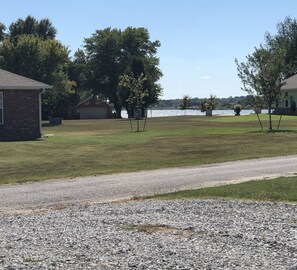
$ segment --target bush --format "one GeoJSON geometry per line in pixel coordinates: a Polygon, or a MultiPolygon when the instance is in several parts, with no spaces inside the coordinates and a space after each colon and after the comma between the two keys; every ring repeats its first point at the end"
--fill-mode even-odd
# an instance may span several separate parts
{"type": "Polygon", "coordinates": [[[240,115],[241,109],[241,105],[240,104],[236,104],[235,106],[234,104],[234,109],[235,115],[240,115]]]}

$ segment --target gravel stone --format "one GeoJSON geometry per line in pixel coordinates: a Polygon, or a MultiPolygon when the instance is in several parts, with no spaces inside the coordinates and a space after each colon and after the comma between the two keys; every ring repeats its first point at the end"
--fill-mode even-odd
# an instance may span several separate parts
{"type": "Polygon", "coordinates": [[[296,204],[255,202],[245,201],[200,200],[177,200],[173,201],[140,201],[68,207],[55,210],[51,209],[39,211],[14,213],[4,212],[0,213],[0,269],[10,270],[29,269],[122,269],[181,269],[185,270],[196,269],[297,269],[297,209],[296,204]]]}

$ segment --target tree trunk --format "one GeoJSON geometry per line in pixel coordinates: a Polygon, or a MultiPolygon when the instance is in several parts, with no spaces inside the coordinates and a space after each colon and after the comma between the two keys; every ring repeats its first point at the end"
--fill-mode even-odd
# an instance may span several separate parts
{"type": "Polygon", "coordinates": [[[269,121],[269,130],[272,131],[272,123],[271,108],[271,104],[269,104],[268,107],[269,121]]]}
{"type": "Polygon", "coordinates": [[[259,116],[258,110],[254,111],[256,112],[258,120],[260,124],[262,130],[263,130],[263,126],[261,120],[259,116]]]}
{"type": "Polygon", "coordinates": [[[133,109],[131,108],[126,110],[127,112],[128,118],[131,118],[129,119],[134,118],[134,107],[133,109]]]}
{"type": "Polygon", "coordinates": [[[121,113],[122,110],[121,105],[115,104],[114,103],[114,107],[117,115],[117,118],[121,119],[122,118],[121,113]]]}

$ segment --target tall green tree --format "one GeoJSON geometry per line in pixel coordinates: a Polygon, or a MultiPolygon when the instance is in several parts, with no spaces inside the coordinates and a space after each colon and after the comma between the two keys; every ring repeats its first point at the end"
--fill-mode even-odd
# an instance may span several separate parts
{"type": "Polygon", "coordinates": [[[273,35],[269,33],[265,33],[265,44],[255,49],[255,52],[251,55],[247,55],[247,63],[240,63],[236,59],[238,74],[244,85],[243,89],[255,96],[256,100],[262,100],[268,108],[269,114],[269,129],[272,130],[271,115],[271,111],[273,104],[278,102],[281,98],[280,89],[283,84],[283,80],[297,73],[297,21],[287,16],[284,21],[277,24],[277,33],[273,35]]]}
{"type": "Polygon", "coordinates": [[[237,67],[238,75],[241,80],[243,84],[243,90],[256,97],[261,97],[266,104],[268,108],[269,120],[269,129],[272,130],[272,122],[271,117],[273,104],[279,101],[281,97],[281,88],[283,84],[284,76],[285,65],[284,60],[284,50],[276,48],[276,49],[261,46],[260,48],[255,48],[255,52],[252,54],[247,56],[247,61],[239,63],[239,62],[236,58],[235,60],[237,67]]]}
{"type": "Polygon", "coordinates": [[[40,81],[47,83],[54,86],[54,88],[46,92],[43,99],[44,107],[48,114],[52,116],[59,115],[64,116],[63,106],[65,105],[65,100],[72,91],[73,83],[68,78],[66,70],[68,59],[68,49],[59,42],[55,40],[43,40],[34,36],[27,36],[23,35],[18,37],[18,42],[12,42],[8,39],[5,39],[0,46],[0,67],[6,70],[40,81]]]}
{"type": "Polygon", "coordinates": [[[184,95],[180,102],[180,106],[181,110],[184,110],[190,107],[190,106],[192,99],[190,96],[186,95],[184,95]]]}
{"type": "Polygon", "coordinates": [[[3,40],[6,34],[5,35],[6,26],[4,24],[0,23],[0,42],[3,40]]]}
{"type": "Polygon", "coordinates": [[[135,28],[129,27],[123,31],[116,29],[107,28],[102,30],[98,30],[89,38],[85,39],[85,51],[89,74],[88,79],[88,87],[94,93],[100,93],[110,100],[114,105],[118,116],[121,117],[121,111],[122,107],[128,109],[129,104],[126,102],[127,98],[123,98],[119,85],[121,76],[133,74],[136,80],[143,73],[146,79],[145,84],[145,89],[149,92],[145,99],[145,108],[156,102],[162,90],[158,82],[162,74],[158,66],[160,60],[156,57],[157,49],[160,45],[159,41],[150,42],[150,37],[146,28],[135,28]]]}
{"type": "Polygon", "coordinates": [[[112,102],[119,117],[121,116],[121,105],[118,99],[117,92],[119,80],[119,76],[123,73],[120,72],[122,68],[121,63],[121,31],[117,29],[107,28],[103,30],[98,30],[89,38],[85,38],[85,51],[88,68],[88,79],[87,84],[92,94],[96,95],[98,94],[102,94],[112,102]]]}
{"type": "MultiPolygon", "coordinates": [[[[126,69],[125,73],[128,74],[133,73],[136,79],[142,74],[143,74],[146,79],[144,83],[144,87],[147,91],[147,95],[144,97],[145,107],[147,107],[157,102],[159,97],[162,93],[162,89],[158,81],[162,76],[162,72],[158,67],[159,63],[159,59],[156,55],[158,49],[161,45],[160,41],[157,40],[153,41],[150,40],[150,36],[148,30],[144,28],[138,28],[128,27],[122,32],[123,60],[124,65],[126,69]]],[[[128,109],[125,104],[123,104],[124,108],[128,109]]]]}
{"type": "Polygon", "coordinates": [[[22,35],[32,35],[37,36],[43,39],[54,39],[56,35],[57,31],[56,30],[53,26],[49,19],[42,19],[39,21],[35,19],[35,18],[31,16],[28,16],[24,19],[19,19],[15,22],[10,25],[9,28],[9,35],[10,39],[14,39],[22,35]]]}
{"type": "Polygon", "coordinates": [[[37,80],[41,81],[54,86],[54,88],[46,92],[43,99],[43,109],[46,116],[64,116],[68,113],[65,110],[67,103],[67,99],[72,92],[73,83],[68,78],[67,72],[69,61],[69,50],[58,41],[54,39],[56,31],[49,20],[46,19],[39,21],[32,17],[28,16],[25,20],[20,19],[16,22],[11,24],[8,31],[0,44],[0,68],[37,80]]]}
{"type": "Polygon", "coordinates": [[[297,20],[289,17],[286,17],[284,21],[277,24],[277,30],[276,34],[272,35],[271,33],[266,33],[265,38],[265,43],[270,49],[275,50],[283,50],[283,58],[285,65],[283,71],[282,71],[286,79],[291,76],[297,73],[297,20]]]}

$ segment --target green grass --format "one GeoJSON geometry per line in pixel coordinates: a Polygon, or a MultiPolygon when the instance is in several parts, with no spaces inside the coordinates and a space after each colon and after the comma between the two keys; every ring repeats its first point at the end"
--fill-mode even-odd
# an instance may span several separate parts
{"type": "MultiPolygon", "coordinates": [[[[0,184],[60,178],[117,173],[168,167],[195,165],[218,162],[283,155],[297,154],[297,117],[283,116],[280,132],[261,131],[256,115],[240,116],[241,117],[230,116],[218,117],[192,116],[157,118],[149,119],[147,123],[147,131],[138,133],[130,131],[130,124],[128,120],[75,120],[63,121],[63,125],[51,127],[47,126],[43,129],[44,133],[54,135],[40,140],[20,142],[0,142],[0,184]]],[[[278,116],[273,116],[274,126],[278,125],[278,116]]],[[[267,127],[268,119],[267,115],[263,115],[262,118],[267,127]]]]}
{"type": "Polygon", "coordinates": [[[223,186],[181,191],[177,192],[159,195],[147,197],[147,199],[160,199],[167,200],[178,199],[211,198],[243,199],[253,200],[260,201],[280,201],[297,202],[297,177],[293,177],[285,178],[276,178],[278,179],[263,180],[251,181],[238,184],[232,184],[223,186]]]}

